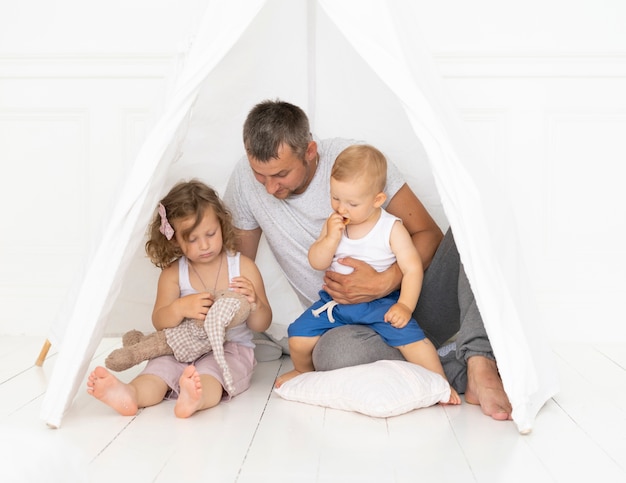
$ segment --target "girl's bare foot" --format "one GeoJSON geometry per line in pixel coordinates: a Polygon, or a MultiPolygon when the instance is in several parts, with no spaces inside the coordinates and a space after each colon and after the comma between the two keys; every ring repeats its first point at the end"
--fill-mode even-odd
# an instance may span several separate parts
{"type": "Polygon", "coordinates": [[[283,384],[288,381],[301,374],[303,374],[302,373],[294,369],[277,377],[274,387],[278,388],[283,384]]]}
{"type": "Polygon", "coordinates": [[[136,415],[138,409],[137,400],[135,391],[132,386],[123,383],[113,375],[105,367],[97,366],[88,378],[87,385],[87,392],[96,398],[114,409],[120,414],[126,416],[136,415]]]}
{"type": "Polygon", "coordinates": [[[511,420],[512,407],[503,387],[502,381],[497,370],[496,362],[485,357],[481,356],[473,356],[468,359],[468,382],[465,397],[466,402],[471,404],[480,405],[482,412],[496,420],[511,420]]]}
{"type": "Polygon", "coordinates": [[[196,370],[195,366],[189,365],[184,371],[179,380],[180,389],[180,393],[174,409],[175,415],[180,418],[188,418],[201,408],[203,390],[200,376],[196,370]]]}

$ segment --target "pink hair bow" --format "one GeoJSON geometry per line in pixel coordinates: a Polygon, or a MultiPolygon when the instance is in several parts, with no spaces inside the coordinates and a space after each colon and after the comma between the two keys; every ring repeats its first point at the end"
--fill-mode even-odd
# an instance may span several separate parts
{"type": "Polygon", "coordinates": [[[166,214],[166,210],[163,204],[159,202],[158,211],[161,218],[160,232],[170,241],[174,234],[174,230],[170,224],[167,218],[166,214]]]}

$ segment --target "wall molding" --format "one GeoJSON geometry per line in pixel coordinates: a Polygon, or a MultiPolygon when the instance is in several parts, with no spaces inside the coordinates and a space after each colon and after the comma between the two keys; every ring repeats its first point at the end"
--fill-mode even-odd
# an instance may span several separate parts
{"type": "Polygon", "coordinates": [[[545,239],[550,258],[556,260],[563,258],[563,239],[571,239],[566,257],[571,257],[574,249],[576,255],[587,256],[598,261],[606,257],[615,256],[622,257],[625,235],[623,230],[625,209],[620,162],[626,152],[619,135],[626,127],[626,107],[592,107],[586,108],[550,108],[545,111],[546,158],[544,178],[549,181],[550,189],[544,192],[545,239]],[[563,212],[574,213],[581,218],[580,225],[570,219],[562,221],[563,212]],[[566,143],[572,139],[577,139],[584,149],[576,148],[574,153],[567,151],[571,147],[566,143]],[[592,218],[596,227],[590,232],[584,221],[592,218]],[[597,238],[603,239],[601,254],[598,253],[598,245],[594,243],[597,238]],[[603,206],[604,210],[597,210],[594,206],[603,206]],[[585,135],[579,134],[588,129],[585,135]],[[579,195],[572,194],[576,189],[579,195]]]}
{"type": "MultiPolygon", "coordinates": [[[[485,51],[481,52],[457,51],[441,51],[433,53],[433,58],[445,78],[502,77],[549,77],[556,78],[571,77],[592,78],[603,77],[616,78],[626,77],[626,52],[583,52],[485,51]]],[[[183,59],[184,54],[176,52],[142,53],[124,54],[106,53],[94,54],[88,53],[66,54],[0,54],[0,78],[162,78],[170,74],[175,65],[183,59]]]]}
{"type": "MultiPolygon", "coordinates": [[[[484,150],[478,151],[474,154],[483,158],[482,165],[490,171],[497,179],[504,180],[507,166],[503,161],[507,159],[505,155],[505,148],[504,144],[506,135],[506,127],[509,121],[510,111],[508,108],[494,108],[490,107],[480,108],[476,107],[474,108],[463,108],[459,109],[461,117],[470,130],[473,127],[487,126],[491,131],[492,137],[486,139],[482,139],[483,142],[489,141],[489,146],[483,146],[484,150]]],[[[479,150],[478,141],[473,141],[472,145],[479,150]]]]}
{"type": "Polygon", "coordinates": [[[433,57],[442,75],[447,78],[498,77],[544,77],[557,78],[578,77],[583,78],[626,77],[626,52],[522,52],[518,51],[488,52],[472,52],[448,51],[434,53],[433,57]]]}
{"type": "Polygon", "coordinates": [[[171,74],[183,55],[178,53],[142,54],[86,54],[0,54],[0,78],[18,79],[33,78],[162,78],[171,74]]]}

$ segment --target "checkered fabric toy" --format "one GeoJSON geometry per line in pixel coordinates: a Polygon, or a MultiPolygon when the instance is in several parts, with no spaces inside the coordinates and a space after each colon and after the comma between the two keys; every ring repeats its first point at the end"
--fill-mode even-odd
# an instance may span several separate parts
{"type": "Polygon", "coordinates": [[[116,371],[125,370],[146,360],[165,355],[172,355],[181,362],[191,362],[212,350],[218,364],[222,370],[227,391],[232,392],[234,388],[231,372],[225,360],[224,351],[225,332],[227,327],[233,327],[245,322],[251,310],[251,306],[245,297],[232,291],[224,290],[216,293],[214,303],[208,312],[204,321],[200,320],[185,319],[182,323],[175,327],[166,329],[147,335],[135,330],[127,332],[122,338],[123,348],[112,351],[105,361],[106,368],[116,371]]]}

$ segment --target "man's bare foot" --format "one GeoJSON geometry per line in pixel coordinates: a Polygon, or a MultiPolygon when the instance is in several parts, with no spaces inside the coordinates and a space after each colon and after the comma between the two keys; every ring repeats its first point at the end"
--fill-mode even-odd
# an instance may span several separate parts
{"type": "Polygon", "coordinates": [[[473,356],[468,359],[468,382],[465,397],[466,402],[471,404],[480,405],[482,412],[496,420],[511,420],[512,407],[503,387],[502,381],[498,373],[496,362],[485,357],[481,356],[473,356]]]}
{"type": "Polygon", "coordinates": [[[301,372],[294,369],[277,377],[276,381],[275,382],[274,387],[278,388],[283,384],[288,381],[301,374],[303,374],[301,372]]]}
{"type": "Polygon", "coordinates": [[[175,415],[180,418],[188,418],[201,408],[203,389],[199,373],[196,370],[195,366],[191,365],[186,367],[179,380],[180,389],[180,393],[175,406],[174,411],[175,415]]]}
{"type": "Polygon", "coordinates": [[[89,375],[87,383],[87,392],[91,395],[114,409],[120,414],[126,416],[135,415],[138,410],[137,399],[135,389],[130,385],[123,383],[113,375],[105,367],[97,366],[93,372],[89,375]]]}

